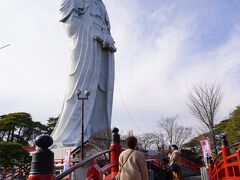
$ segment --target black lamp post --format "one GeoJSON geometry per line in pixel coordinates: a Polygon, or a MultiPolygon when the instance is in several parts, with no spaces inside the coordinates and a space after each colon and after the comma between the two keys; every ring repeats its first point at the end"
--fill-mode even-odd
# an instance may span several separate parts
{"type": "Polygon", "coordinates": [[[90,94],[90,91],[86,90],[83,94],[82,91],[78,90],[76,91],[78,92],[76,92],[78,100],[82,100],[82,105],[81,109],[82,113],[81,118],[81,160],[85,159],[84,158],[84,100],[87,100],[90,94]]]}

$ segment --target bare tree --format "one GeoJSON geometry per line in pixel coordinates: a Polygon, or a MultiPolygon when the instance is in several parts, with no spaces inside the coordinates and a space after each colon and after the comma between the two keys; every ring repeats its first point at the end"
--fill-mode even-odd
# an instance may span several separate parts
{"type": "Polygon", "coordinates": [[[112,133],[110,128],[105,128],[107,129],[104,129],[94,134],[89,140],[89,142],[95,145],[99,150],[99,151],[103,151],[104,150],[109,149],[109,148],[111,144],[111,139],[112,133]]]}
{"type": "Polygon", "coordinates": [[[220,107],[220,105],[222,101],[223,96],[222,92],[221,87],[220,85],[212,84],[202,84],[200,85],[194,85],[190,91],[189,89],[188,97],[188,101],[187,103],[193,115],[209,130],[210,134],[210,138],[213,144],[213,148],[215,153],[217,154],[217,148],[216,137],[214,127],[216,116],[220,107]]]}
{"type": "Polygon", "coordinates": [[[165,149],[166,148],[168,144],[168,140],[165,136],[164,133],[160,132],[154,132],[153,135],[153,146],[156,147],[156,148],[159,152],[161,149],[165,149]]]}
{"type": "Polygon", "coordinates": [[[163,119],[159,121],[159,127],[161,130],[165,131],[168,141],[169,139],[169,144],[172,145],[173,143],[174,132],[176,128],[176,120],[178,116],[174,116],[176,117],[170,117],[172,118],[167,117],[165,118],[161,118],[163,119]]]}
{"type": "Polygon", "coordinates": [[[139,147],[145,150],[147,150],[151,148],[151,147],[154,143],[154,134],[152,133],[145,133],[137,137],[138,141],[138,143],[139,147]]]}
{"type": "Polygon", "coordinates": [[[177,116],[170,118],[168,117],[163,119],[159,121],[159,128],[165,132],[165,135],[168,140],[170,145],[175,144],[181,148],[184,142],[190,138],[192,134],[192,128],[188,127],[180,126],[176,121],[178,116],[177,116]]]}
{"type": "Polygon", "coordinates": [[[174,134],[174,141],[173,141],[177,146],[181,148],[184,142],[189,139],[190,136],[191,138],[192,132],[192,128],[181,126],[176,126],[176,128],[174,134]]]}

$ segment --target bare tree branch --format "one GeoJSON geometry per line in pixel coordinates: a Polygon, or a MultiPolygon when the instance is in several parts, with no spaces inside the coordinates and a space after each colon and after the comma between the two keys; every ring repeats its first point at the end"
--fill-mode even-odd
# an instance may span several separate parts
{"type": "Polygon", "coordinates": [[[214,126],[216,118],[216,116],[219,110],[223,97],[223,96],[220,85],[212,84],[211,85],[207,84],[203,84],[199,85],[194,85],[190,91],[189,89],[188,96],[188,100],[187,104],[191,111],[194,117],[200,121],[200,123],[204,124],[207,128],[209,131],[211,135],[211,139],[213,143],[213,147],[215,151],[216,154],[217,152],[216,143],[216,139],[214,130],[214,126]]]}
{"type": "Polygon", "coordinates": [[[169,140],[169,143],[170,145],[175,144],[181,148],[184,142],[190,138],[192,134],[192,128],[181,126],[179,126],[176,120],[178,116],[176,116],[172,118],[163,118],[163,119],[159,121],[159,128],[165,132],[167,140],[169,140]]]}

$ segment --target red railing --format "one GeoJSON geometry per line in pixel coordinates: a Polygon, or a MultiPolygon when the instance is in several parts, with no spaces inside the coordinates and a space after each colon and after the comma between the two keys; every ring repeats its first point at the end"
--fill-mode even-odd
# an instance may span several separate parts
{"type": "MultiPolygon", "coordinates": [[[[114,128],[112,132],[113,132],[113,138],[111,146],[109,150],[106,150],[93,155],[84,159],[77,163],[73,165],[69,168],[60,174],[56,176],[56,180],[59,180],[67,176],[73,172],[87,163],[91,162],[89,161],[94,161],[93,165],[92,166],[88,171],[86,180],[98,180],[100,179],[109,180],[116,176],[116,175],[118,172],[119,168],[118,164],[118,160],[119,156],[122,151],[122,148],[120,142],[120,135],[118,134],[119,130],[116,128],[114,128]],[[96,165],[96,158],[106,153],[110,153],[110,163],[105,166],[102,168],[99,167],[97,163],[96,165]]],[[[60,162],[61,163],[62,163],[61,159],[60,162]]],[[[56,163],[55,161],[55,165],[56,167],[56,163]]]]}
{"type": "Polygon", "coordinates": [[[11,179],[13,177],[18,177],[22,174],[22,170],[19,168],[15,170],[17,171],[14,172],[14,174],[10,173],[8,173],[5,175],[5,179],[11,179]]]}
{"type": "Polygon", "coordinates": [[[187,167],[193,171],[199,174],[200,174],[200,168],[203,166],[201,165],[200,165],[189,160],[184,158],[185,157],[181,157],[181,161],[183,165],[187,167]]]}
{"type": "Polygon", "coordinates": [[[154,157],[150,158],[148,157],[146,161],[147,162],[151,163],[151,165],[152,165],[159,169],[161,168],[161,163],[160,159],[156,158],[152,158],[154,157]]]}
{"type": "MultiPolygon", "coordinates": [[[[114,174],[112,171],[109,170],[116,168],[118,168],[118,164],[117,160],[119,155],[119,152],[114,159],[110,163],[103,167],[98,169],[99,172],[98,173],[96,169],[94,171],[94,173],[89,173],[88,179],[96,179],[100,177],[104,178],[102,179],[104,180],[108,180],[112,179],[117,172],[117,170],[114,174]]],[[[200,169],[202,166],[195,163],[191,161],[184,158],[182,158],[182,164],[186,166],[192,170],[197,173],[200,173],[200,169]]],[[[147,160],[146,161],[155,167],[160,170],[161,168],[162,163],[159,158],[155,157],[147,156],[147,160]]],[[[64,160],[62,159],[58,159],[56,160],[55,161],[55,168],[57,164],[58,168],[59,167],[63,166],[64,160]]],[[[112,150],[109,150],[108,153],[116,153],[116,151],[112,150]]],[[[92,160],[96,158],[97,158],[98,154],[96,157],[96,154],[94,158],[91,158],[92,160]]],[[[96,165],[92,165],[95,169],[97,167],[94,167],[96,165]]],[[[101,152],[100,154],[102,154],[101,152]]],[[[57,178],[58,180],[58,177],[57,178]]]]}
{"type": "MultiPolygon", "coordinates": [[[[74,163],[76,164],[71,164],[70,167],[63,172],[55,176],[53,165],[54,157],[52,153],[48,148],[51,145],[52,140],[50,136],[46,135],[40,135],[38,139],[37,144],[42,145],[40,142],[47,139],[50,143],[48,144],[47,148],[40,146],[38,150],[32,155],[35,157],[40,156],[42,151],[48,152],[49,158],[51,158],[49,169],[51,168],[47,174],[44,165],[47,164],[39,160],[43,159],[38,158],[39,161],[34,161],[35,166],[31,166],[30,176],[28,176],[28,180],[32,180],[41,179],[47,180],[54,179],[59,180],[66,177],[84,165],[94,160],[92,167],[88,170],[87,175],[87,180],[100,180],[98,179],[107,180],[111,180],[115,177],[119,170],[118,162],[119,156],[122,151],[122,148],[120,142],[120,135],[118,134],[119,130],[115,127],[112,132],[113,132],[113,138],[111,146],[109,150],[106,150],[85,158],[79,162],[74,163]],[[96,158],[107,153],[111,154],[110,155],[110,163],[105,166],[101,169],[96,162],[96,158]],[[39,171],[34,170],[36,169],[39,171]]],[[[160,161],[159,157],[148,157],[148,161],[153,168],[161,169],[165,163],[160,161]]],[[[183,160],[184,164],[186,164],[190,167],[196,170],[200,169],[196,164],[192,162],[187,160],[183,160]]],[[[57,167],[62,168],[64,163],[64,159],[55,159],[55,168],[57,167]]],[[[162,169],[165,170],[167,169],[162,169]]]]}
{"type": "Polygon", "coordinates": [[[64,167],[64,159],[55,159],[54,162],[55,169],[63,169],[64,167]]]}
{"type": "Polygon", "coordinates": [[[223,151],[218,155],[218,156],[214,162],[211,161],[209,165],[209,171],[210,179],[213,180],[239,180],[240,178],[240,143],[235,144],[231,146],[228,146],[228,144],[225,135],[223,138],[223,142],[221,150],[223,151]]]}
{"type": "MultiPolygon", "coordinates": [[[[14,172],[8,172],[6,173],[4,178],[7,179],[11,179],[13,177],[19,177],[24,174],[26,173],[20,168],[16,168],[14,174],[12,173],[14,172]]],[[[31,153],[35,151],[36,149],[36,147],[34,146],[23,146],[23,149],[27,150],[30,154],[31,153]]],[[[30,166],[29,167],[30,169],[30,166]]]]}

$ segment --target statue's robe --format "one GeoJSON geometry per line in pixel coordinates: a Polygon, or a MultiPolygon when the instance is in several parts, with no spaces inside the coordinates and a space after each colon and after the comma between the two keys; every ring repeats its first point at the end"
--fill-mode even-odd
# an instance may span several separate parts
{"type": "Polygon", "coordinates": [[[77,99],[76,92],[78,89],[82,91],[89,90],[90,94],[88,100],[85,100],[84,113],[84,141],[88,140],[93,134],[105,129],[111,127],[111,121],[112,105],[114,81],[114,53],[107,48],[103,48],[101,43],[94,38],[95,35],[111,38],[109,21],[106,9],[102,1],[100,0],[63,0],[60,10],[61,14],[61,22],[63,22],[70,42],[70,46],[71,54],[67,88],[66,88],[64,104],[57,124],[51,136],[53,137],[54,143],[53,148],[62,147],[78,147],[81,143],[81,100],[77,99]]]}

